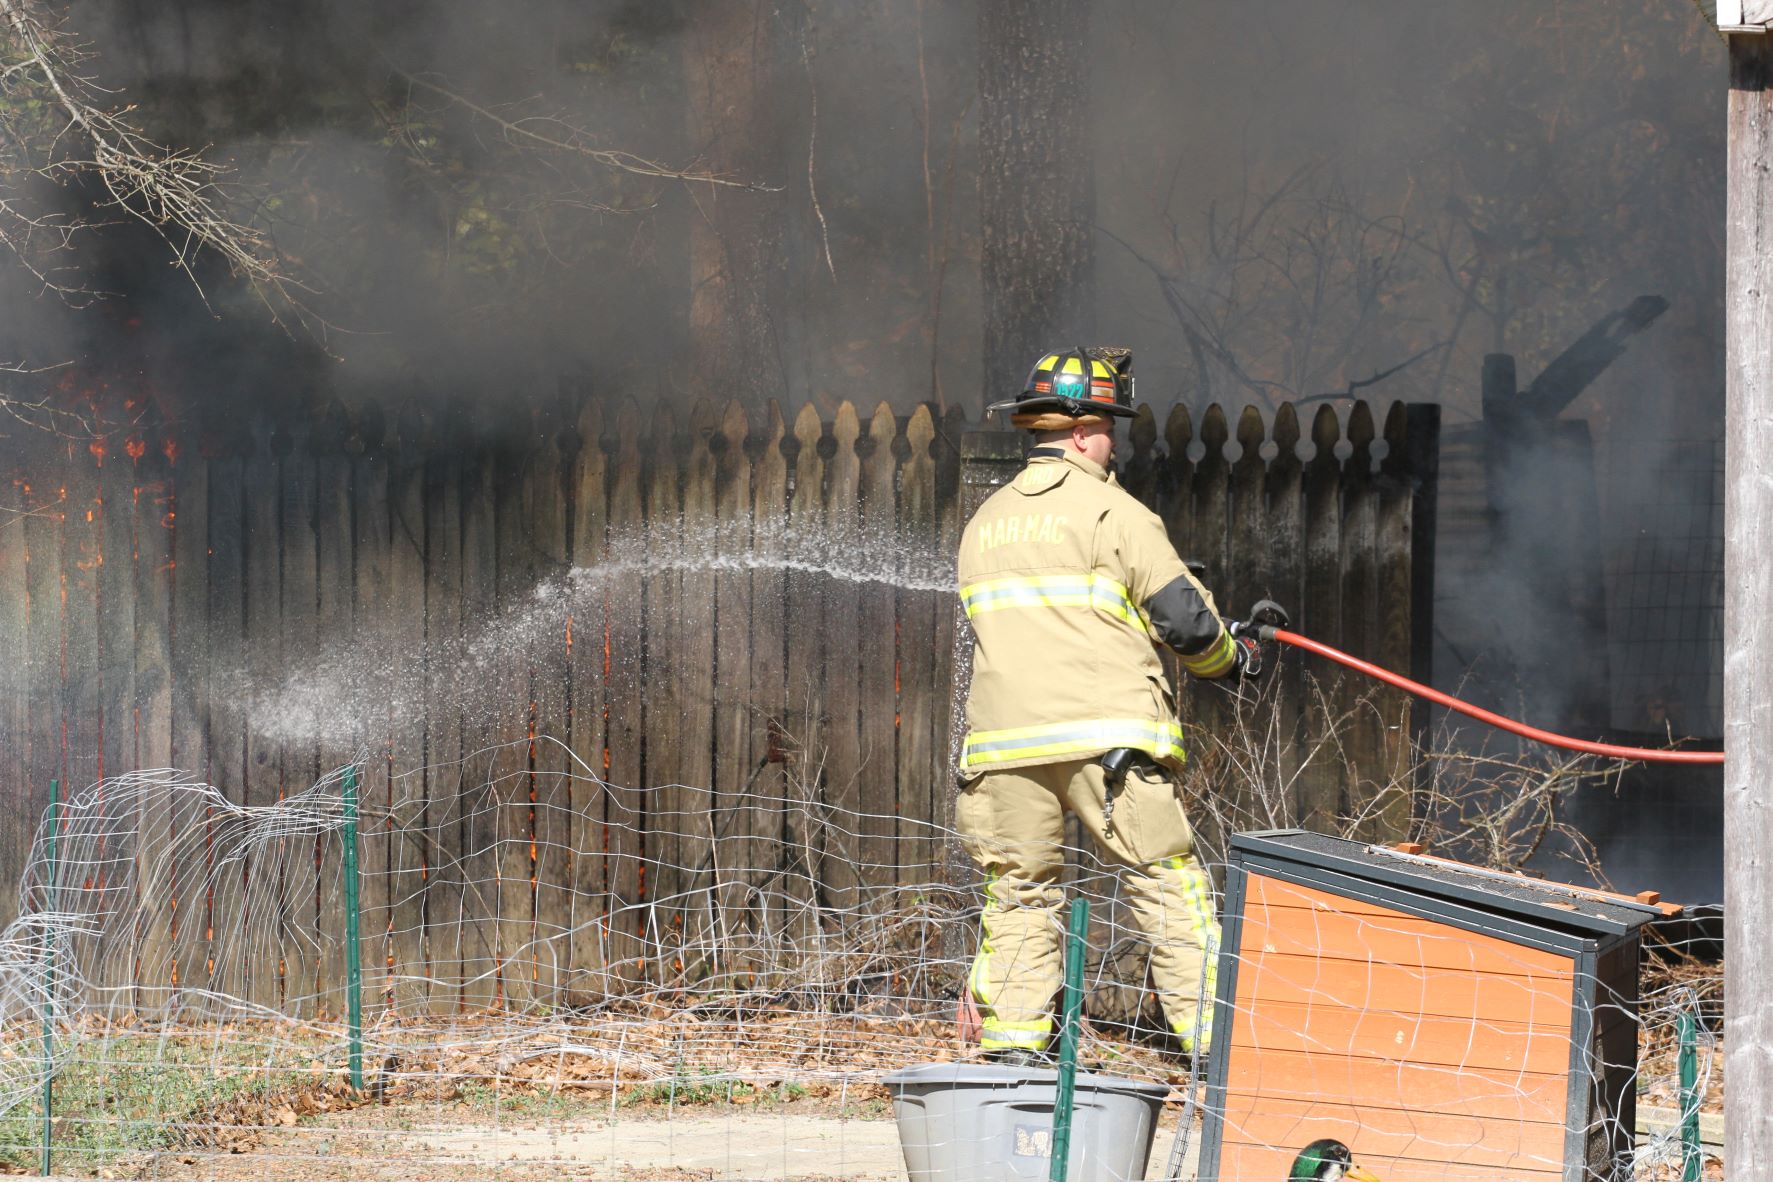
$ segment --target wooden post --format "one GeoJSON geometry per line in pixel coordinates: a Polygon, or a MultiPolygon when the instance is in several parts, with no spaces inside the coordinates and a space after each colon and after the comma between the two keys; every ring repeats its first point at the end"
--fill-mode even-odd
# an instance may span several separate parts
{"type": "Polygon", "coordinates": [[[1773,1178],[1773,1123],[1765,1118],[1765,1100],[1773,1091],[1773,949],[1761,929],[1773,903],[1773,881],[1766,864],[1773,851],[1773,791],[1773,730],[1766,725],[1766,704],[1773,696],[1773,566],[1764,558],[1773,530],[1773,486],[1764,473],[1773,448],[1773,173],[1773,39],[1765,35],[1731,35],[1729,42],[1726,328],[1725,657],[1724,683],[1725,783],[1724,805],[1725,985],[1725,1056],[1730,1086],[1725,1095],[1725,1156],[1733,1182],[1773,1178]]]}

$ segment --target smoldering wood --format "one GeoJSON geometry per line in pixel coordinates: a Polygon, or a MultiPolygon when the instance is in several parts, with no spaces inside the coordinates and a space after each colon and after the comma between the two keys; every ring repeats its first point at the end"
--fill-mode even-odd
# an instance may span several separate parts
{"type": "MultiPolygon", "coordinates": [[[[32,480],[49,512],[26,517],[0,550],[0,622],[24,633],[22,791],[39,801],[52,774],[96,779],[104,728],[126,725],[132,762],[159,750],[135,736],[135,716],[152,717],[162,642],[170,646],[168,758],[240,801],[268,804],[366,747],[363,940],[371,1006],[447,1011],[591,996],[629,981],[712,971],[679,955],[710,921],[798,940],[830,926],[863,884],[968,889],[974,871],[949,840],[968,639],[955,596],[939,585],[967,516],[1023,464],[1024,438],[921,408],[908,417],[841,406],[828,425],[813,408],[756,419],[738,405],[701,408],[689,433],[627,401],[515,434],[488,434],[439,414],[400,413],[391,425],[329,407],[320,420],[198,442],[173,430],[175,460],[130,467],[130,492],[170,481],[176,518],[160,554],[158,504],[145,495],[125,507],[136,553],[107,608],[128,612],[131,694],[113,702],[100,681],[104,466],[85,448],[40,458],[32,480]],[[354,725],[305,736],[282,713],[284,678],[320,676],[338,651],[355,654],[342,677],[371,679],[354,725]],[[468,696],[449,664],[471,649],[489,692],[468,696]],[[570,746],[580,778],[569,782],[546,754],[551,734],[570,746]],[[859,580],[821,574],[820,564],[879,569],[859,580]],[[537,583],[569,578],[575,590],[538,600],[537,583]]],[[[1202,558],[1226,614],[1263,595],[1287,603],[1305,631],[1389,665],[1421,670],[1428,627],[1421,507],[1432,504],[1438,422],[1414,406],[1387,415],[1383,468],[1370,473],[1371,416],[1345,430],[1334,410],[1319,408],[1307,454],[1295,408],[1239,414],[1234,464],[1225,412],[1169,408],[1140,420],[1141,491],[1185,555],[1202,558]],[[1353,569],[1372,591],[1344,596],[1353,569]]],[[[168,935],[180,982],[336,1016],[343,964],[336,847],[286,849],[281,892],[233,867],[200,898],[141,898],[144,930],[168,935]],[[227,934],[269,889],[289,934],[269,963],[248,957],[227,934]],[[321,941],[316,957],[296,949],[298,931],[321,941]]],[[[1282,731],[1314,741],[1297,661],[1282,661],[1282,731]]],[[[1398,756],[1390,728],[1360,756],[1381,780],[1398,756]]],[[[1219,692],[1182,682],[1183,708],[1201,728],[1219,692]]],[[[143,992],[171,984],[171,957],[141,960],[143,992]]],[[[1342,806],[1340,780],[1310,788],[1320,822],[1342,806]]],[[[28,832],[0,831],[21,861],[28,832]]]]}

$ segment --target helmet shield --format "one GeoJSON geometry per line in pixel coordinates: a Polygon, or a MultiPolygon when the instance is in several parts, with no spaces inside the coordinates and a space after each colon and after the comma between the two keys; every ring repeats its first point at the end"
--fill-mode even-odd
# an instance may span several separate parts
{"type": "Polygon", "coordinates": [[[1016,414],[1055,412],[1078,418],[1094,415],[1134,417],[1130,351],[1123,349],[1079,347],[1068,351],[1048,353],[1033,366],[1020,397],[990,405],[988,411],[1007,410],[1016,414]]]}

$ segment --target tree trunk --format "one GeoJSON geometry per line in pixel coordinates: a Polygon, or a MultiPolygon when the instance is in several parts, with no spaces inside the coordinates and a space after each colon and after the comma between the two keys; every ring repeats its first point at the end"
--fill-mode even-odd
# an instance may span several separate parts
{"type": "MultiPolygon", "coordinates": [[[[720,399],[735,397],[752,406],[781,394],[787,384],[773,311],[783,287],[783,194],[712,185],[690,187],[691,353],[691,394],[720,399]]],[[[779,185],[774,130],[778,124],[776,24],[769,5],[738,0],[694,0],[686,6],[684,57],[689,142],[703,168],[715,175],[779,185]]]]}
{"type": "Polygon", "coordinates": [[[1091,60],[1089,0],[981,0],[979,11],[980,170],[986,402],[1013,395],[1043,349],[1092,344],[1090,287],[1094,209],[1093,165],[1087,131],[1091,60]]]}

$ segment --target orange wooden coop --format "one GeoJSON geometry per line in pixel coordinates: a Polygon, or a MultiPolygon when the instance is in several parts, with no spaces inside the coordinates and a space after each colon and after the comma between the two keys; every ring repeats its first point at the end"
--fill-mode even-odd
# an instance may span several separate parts
{"type": "Polygon", "coordinates": [[[1232,842],[1200,1177],[1221,1182],[1283,1182],[1298,1151],[1318,1138],[1336,1138],[1384,1182],[1623,1179],[1628,1173],[1635,1121],[1639,931],[1645,923],[1680,912],[1649,893],[1635,899],[1495,872],[1391,848],[1299,831],[1236,835],[1232,842]]]}

